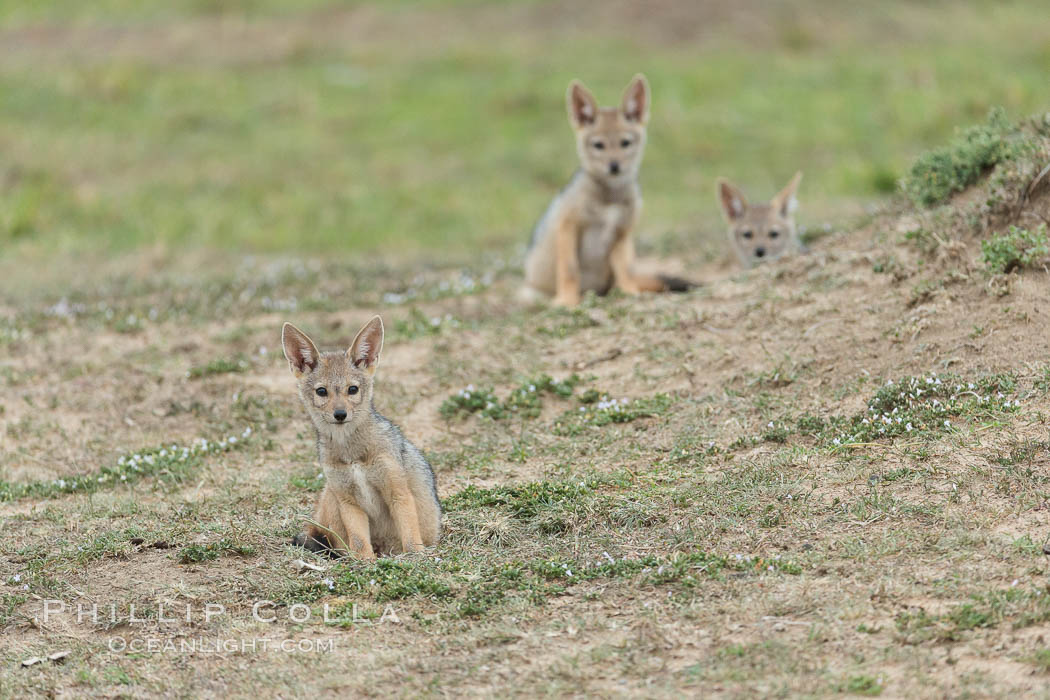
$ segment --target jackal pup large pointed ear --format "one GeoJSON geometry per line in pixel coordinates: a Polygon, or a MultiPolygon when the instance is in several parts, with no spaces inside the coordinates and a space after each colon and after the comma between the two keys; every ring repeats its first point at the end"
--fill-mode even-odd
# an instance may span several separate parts
{"type": "Polygon", "coordinates": [[[650,95],[648,82],[643,74],[636,74],[625,90],[621,103],[620,111],[626,121],[643,125],[647,123],[649,115],[650,95]]]}
{"type": "Polygon", "coordinates": [[[770,205],[780,217],[788,217],[793,214],[798,205],[796,194],[802,178],[802,172],[798,171],[784,188],[771,200],[770,205]]]}
{"type": "Polygon", "coordinates": [[[313,341],[302,331],[287,321],[282,328],[282,342],[284,353],[293,374],[298,378],[316,369],[320,355],[313,341]]]}
{"type": "Polygon", "coordinates": [[[742,191],[723,177],[717,180],[719,200],[723,214],[727,222],[731,223],[743,216],[747,208],[747,201],[742,191]]]}
{"type": "Polygon", "coordinates": [[[569,86],[566,97],[567,107],[570,124],[576,129],[581,129],[594,124],[598,117],[598,104],[592,93],[578,80],[573,80],[569,86]]]}
{"type": "Polygon", "coordinates": [[[381,317],[376,315],[360,330],[346,352],[347,356],[353,365],[372,376],[377,369],[384,340],[384,327],[381,317]]]}

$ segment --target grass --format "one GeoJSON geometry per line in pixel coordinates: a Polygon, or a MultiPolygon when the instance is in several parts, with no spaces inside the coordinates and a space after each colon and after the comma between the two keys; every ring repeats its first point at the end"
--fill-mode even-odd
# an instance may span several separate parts
{"type": "Polygon", "coordinates": [[[248,370],[250,366],[246,358],[242,357],[224,358],[220,358],[213,360],[202,366],[192,367],[187,373],[187,378],[196,379],[218,374],[235,373],[242,373],[248,370]]]}
{"type": "Polygon", "coordinates": [[[290,593],[289,601],[316,601],[320,596],[364,597],[378,603],[411,599],[424,599],[459,617],[476,618],[497,613],[499,609],[512,606],[514,597],[530,605],[541,605],[577,586],[597,582],[621,580],[642,586],[694,588],[708,577],[720,578],[728,571],[757,575],[783,574],[796,575],[802,572],[796,564],[778,559],[728,558],[703,552],[684,552],[665,557],[647,556],[635,559],[614,559],[608,555],[593,561],[561,557],[546,559],[502,561],[481,572],[454,559],[423,563],[412,563],[386,559],[366,566],[337,567],[329,576],[290,593]]]}
{"type": "Polygon", "coordinates": [[[208,455],[242,449],[249,444],[251,429],[247,428],[240,436],[230,436],[211,441],[201,438],[185,445],[170,444],[141,449],[131,454],[119,457],[114,465],[103,466],[96,472],[73,475],[47,480],[11,482],[0,479],[0,501],[33,498],[50,498],[61,494],[90,493],[100,490],[132,486],[141,480],[157,476],[164,482],[178,484],[193,475],[203,464],[208,455]]]}
{"type": "Polygon", "coordinates": [[[197,544],[189,545],[181,549],[178,555],[179,563],[184,564],[192,564],[215,560],[224,556],[249,556],[255,554],[255,548],[250,545],[238,543],[228,538],[223,538],[216,542],[205,544],[197,544]]]}
{"type": "MultiPolygon", "coordinates": [[[[670,395],[662,393],[653,396],[634,399],[624,398],[611,398],[605,393],[599,394],[596,402],[581,401],[582,405],[575,410],[570,409],[557,419],[554,428],[556,434],[569,436],[582,434],[588,427],[599,428],[612,424],[628,423],[643,418],[650,418],[662,415],[673,405],[674,399],[670,395]]],[[[581,398],[594,398],[593,394],[581,398]]]]}
{"type": "Polygon", "coordinates": [[[923,153],[916,160],[903,184],[904,190],[915,204],[928,207],[943,202],[951,195],[962,191],[975,183],[994,166],[1019,155],[1018,130],[1001,109],[991,111],[986,124],[972,126],[962,130],[950,144],[923,153]]]}
{"type": "Polygon", "coordinates": [[[883,688],[882,684],[874,677],[863,675],[850,677],[845,684],[843,689],[846,693],[863,696],[876,696],[881,695],[883,688]]]}
{"type": "MultiPolygon", "coordinates": [[[[1016,396],[1016,381],[1008,375],[992,375],[969,380],[957,375],[932,373],[927,376],[901,378],[887,381],[869,400],[865,410],[848,417],[836,417],[826,420],[816,416],[804,415],[795,420],[797,429],[800,433],[815,435],[822,444],[838,447],[854,444],[866,444],[877,440],[903,436],[916,437],[924,434],[949,432],[955,428],[952,421],[961,418],[968,420],[981,419],[1020,409],[1020,401],[1016,396]]],[[[761,439],[774,442],[785,442],[790,434],[785,421],[778,427],[771,421],[761,439]]]]}
{"type": "Polygon", "coordinates": [[[1050,243],[1047,238],[1046,224],[1032,231],[1011,225],[1007,233],[995,235],[981,242],[982,260],[989,273],[1002,274],[1032,266],[1050,255],[1050,243]]]}
{"type": "Polygon", "coordinates": [[[506,419],[515,416],[523,418],[537,418],[542,408],[544,395],[565,399],[571,396],[576,385],[580,383],[581,378],[574,374],[563,380],[555,380],[546,374],[527,380],[512,391],[505,400],[500,401],[491,389],[478,389],[472,384],[452,395],[443,402],[439,410],[442,417],[450,420],[457,417],[462,418],[475,413],[496,420],[506,419]]]}
{"type": "Polygon", "coordinates": [[[942,614],[932,615],[923,610],[901,613],[896,620],[898,633],[909,643],[919,643],[931,640],[958,642],[975,630],[998,627],[1004,624],[1015,631],[1050,620],[1050,597],[1045,589],[1025,590],[1013,588],[1004,590],[974,594],[969,602],[963,603],[942,614]]]}

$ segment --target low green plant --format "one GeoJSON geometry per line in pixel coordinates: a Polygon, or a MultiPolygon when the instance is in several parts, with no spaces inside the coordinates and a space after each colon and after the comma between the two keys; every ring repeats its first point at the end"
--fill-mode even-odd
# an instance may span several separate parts
{"type": "Polygon", "coordinates": [[[446,328],[456,328],[460,327],[460,322],[450,314],[429,317],[417,308],[413,307],[410,311],[408,319],[399,319],[394,322],[394,330],[397,335],[405,339],[413,339],[430,335],[436,335],[446,328]]]}
{"type": "Polygon", "coordinates": [[[240,449],[249,444],[252,434],[251,428],[246,428],[240,436],[230,436],[214,442],[201,438],[185,445],[172,444],[152,447],[119,457],[115,464],[101,467],[98,471],[47,480],[24,482],[11,482],[0,480],[0,502],[32,497],[45,498],[68,493],[91,493],[102,489],[130,485],[148,477],[157,477],[166,481],[179,483],[201,466],[206,455],[240,449]]]}
{"type": "Polygon", "coordinates": [[[243,355],[240,355],[228,358],[218,358],[204,365],[192,367],[187,373],[187,377],[192,379],[221,374],[232,373],[241,373],[247,371],[250,367],[248,360],[243,355]]]}
{"type": "Polygon", "coordinates": [[[542,407],[542,396],[546,394],[565,399],[571,396],[576,385],[581,381],[580,377],[574,374],[564,380],[558,381],[545,374],[524,382],[512,391],[506,400],[501,402],[490,388],[478,389],[471,385],[451,396],[443,402],[439,410],[440,414],[448,420],[477,413],[484,417],[500,420],[516,415],[526,418],[535,418],[540,414],[542,407]]]}
{"type": "Polygon", "coordinates": [[[1050,244],[1048,240],[1046,224],[1042,224],[1033,231],[1012,226],[1007,233],[996,235],[981,242],[982,260],[987,270],[994,274],[1009,273],[1015,270],[1030,267],[1050,255],[1050,244]]]}
{"type": "Polygon", "coordinates": [[[1041,649],[1033,654],[1028,660],[1031,664],[1035,666],[1039,672],[1046,673],[1050,673],[1050,649],[1041,649]]]}
{"type": "Polygon", "coordinates": [[[807,416],[799,422],[800,432],[815,432],[821,441],[835,446],[853,443],[862,443],[905,435],[917,436],[947,432],[953,429],[952,420],[958,418],[991,415],[1020,410],[1020,401],[1013,397],[1016,390],[1016,381],[1009,375],[990,375],[970,382],[951,374],[940,375],[933,374],[923,377],[904,377],[896,382],[890,381],[879,389],[869,401],[866,410],[849,417],[832,418],[820,429],[818,420],[807,416]]]}
{"type": "Polygon", "coordinates": [[[465,388],[447,398],[441,405],[439,409],[440,415],[447,420],[455,418],[462,418],[477,413],[491,417],[495,417],[494,413],[499,407],[499,401],[491,388],[476,388],[472,383],[465,388]]]}
{"type": "Polygon", "coordinates": [[[578,435],[589,427],[601,427],[614,423],[627,423],[642,418],[659,416],[666,412],[674,401],[670,395],[662,393],[653,396],[634,399],[615,399],[603,394],[597,402],[583,405],[574,410],[567,411],[555,421],[553,432],[557,435],[566,436],[578,435]]]}
{"type": "Polygon", "coordinates": [[[996,108],[991,111],[985,124],[974,125],[962,131],[947,145],[924,153],[918,157],[903,182],[903,190],[916,205],[929,207],[944,201],[953,194],[975,183],[990,168],[1001,162],[1015,158],[1020,153],[1021,147],[1016,141],[1017,128],[1009,122],[1003,108],[996,108]]]}
{"type": "Polygon", "coordinates": [[[223,538],[216,542],[205,544],[197,544],[189,545],[181,549],[179,553],[179,562],[183,564],[199,563],[214,560],[224,556],[249,556],[255,553],[255,548],[250,545],[237,542],[229,538],[223,538]]]}
{"type": "Polygon", "coordinates": [[[875,678],[867,675],[852,676],[846,681],[843,690],[848,693],[857,695],[870,696],[876,696],[881,695],[883,688],[882,684],[875,678]]]}
{"type": "Polygon", "coordinates": [[[1009,588],[985,593],[974,594],[969,601],[955,606],[943,614],[931,615],[922,609],[900,613],[896,619],[897,632],[909,643],[919,643],[931,640],[942,641],[958,641],[964,638],[966,632],[983,628],[993,628],[1006,624],[1015,630],[1050,621],[1050,590],[1009,588]]]}

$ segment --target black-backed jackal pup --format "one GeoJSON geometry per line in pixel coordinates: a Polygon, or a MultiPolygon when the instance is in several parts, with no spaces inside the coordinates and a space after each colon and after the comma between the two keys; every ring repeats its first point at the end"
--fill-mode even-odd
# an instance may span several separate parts
{"type": "Polygon", "coordinates": [[[441,514],[433,470],[420,451],[402,435],[400,429],[373,408],[373,382],[383,344],[385,326],[377,315],[362,328],[346,352],[319,352],[310,338],[290,323],[283,324],[282,347],[298,386],[300,398],[316,431],[319,456],[327,482],[318,502],[314,520],[293,542],[310,550],[352,555],[364,559],[374,559],[377,552],[392,554],[421,551],[439,541],[441,514]]]}
{"type": "Polygon", "coordinates": [[[557,305],[575,306],[587,290],[604,295],[614,286],[631,295],[644,291],[686,290],[690,285],[684,281],[637,275],[632,270],[635,254],[631,234],[640,214],[642,202],[638,178],[645,145],[650,103],[649,86],[643,75],[637,75],[628,86],[618,108],[600,107],[590,92],[578,81],[571,82],[567,95],[569,121],[574,130],[580,167],[564,190],[554,199],[534,229],[525,262],[525,285],[522,295],[527,301],[551,296],[557,305]]]}
{"type": "Polygon", "coordinates": [[[799,251],[801,247],[797,237],[793,211],[797,207],[796,192],[803,174],[798,171],[785,188],[778,193],[768,204],[749,204],[740,189],[721,177],[718,182],[719,202],[729,227],[728,234],[731,245],[743,266],[749,268],[760,263],[777,259],[786,254],[799,251]]]}

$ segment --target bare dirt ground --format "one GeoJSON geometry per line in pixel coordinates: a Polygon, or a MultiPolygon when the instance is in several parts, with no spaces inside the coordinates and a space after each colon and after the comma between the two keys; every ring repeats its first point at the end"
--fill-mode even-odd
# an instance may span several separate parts
{"type": "Polygon", "coordinates": [[[67,296],[4,310],[0,432],[4,491],[0,578],[4,695],[192,696],[404,695],[871,695],[939,697],[1045,694],[1050,603],[1046,584],[1048,367],[1046,353],[1050,275],[1044,268],[992,277],[981,270],[976,242],[964,234],[924,250],[904,236],[922,224],[913,213],[887,212],[862,225],[820,238],[809,253],[745,273],[724,265],[692,270],[705,284],[691,294],[589,300],[579,310],[529,310],[510,302],[520,278],[514,267],[459,268],[254,261],[175,273],[169,259],[127,263],[126,272],[67,296]],[[390,329],[377,385],[378,406],[432,457],[446,509],[446,537],[433,552],[369,565],[316,558],[288,545],[320,488],[312,442],[278,343],[280,324],[292,319],[327,347],[342,347],[377,309],[390,329]],[[491,388],[505,415],[441,415],[448,399],[491,388]],[[892,437],[865,433],[873,402],[885,393],[905,417],[892,437]],[[890,381],[907,393],[918,387],[955,406],[943,415],[918,396],[912,403],[884,390],[890,381]],[[530,390],[546,374],[557,380],[579,375],[570,397],[530,390]],[[76,605],[99,605],[100,619],[77,618],[76,605]],[[172,459],[203,437],[212,447],[172,459]]]}

